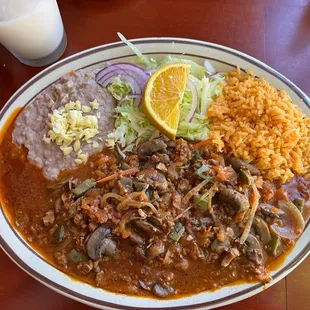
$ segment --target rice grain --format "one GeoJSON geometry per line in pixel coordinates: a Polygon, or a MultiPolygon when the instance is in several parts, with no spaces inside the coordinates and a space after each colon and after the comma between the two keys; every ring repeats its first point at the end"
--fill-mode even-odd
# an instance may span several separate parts
{"type": "Polygon", "coordinates": [[[309,175],[310,159],[310,119],[304,115],[299,107],[293,104],[291,99],[284,90],[279,91],[262,78],[256,78],[252,72],[241,74],[238,68],[226,76],[226,83],[221,94],[208,110],[208,115],[211,125],[210,137],[217,150],[243,159],[256,165],[267,179],[279,181],[284,184],[295,175],[309,175]]]}

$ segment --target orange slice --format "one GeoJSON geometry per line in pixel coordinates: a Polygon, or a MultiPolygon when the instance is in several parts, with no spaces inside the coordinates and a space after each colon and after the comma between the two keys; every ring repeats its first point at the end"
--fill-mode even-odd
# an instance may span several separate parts
{"type": "Polygon", "coordinates": [[[172,139],[175,139],[180,116],[180,104],[182,100],[188,79],[188,77],[190,70],[190,64],[184,63],[175,63],[173,64],[165,65],[153,73],[146,86],[142,104],[143,111],[154,127],[167,136],[172,139]]]}

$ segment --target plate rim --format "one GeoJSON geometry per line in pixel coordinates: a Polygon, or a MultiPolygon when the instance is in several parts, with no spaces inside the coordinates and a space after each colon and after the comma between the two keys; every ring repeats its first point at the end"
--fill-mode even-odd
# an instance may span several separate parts
{"type": "MultiPolygon", "coordinates": [[[[286,77],[281,73],[273,68],[262,61],[254,57],[230,47],[206,41],[194,39],[179,37],[144,37],[140,38],[130,39],[129,41],[133,43],[143,43],[144,41],[148,41],[160,43],[171,43],[180,42],[189,43],[195,45],[202,45],[211,47],[219,50],[228,52],[233,55],[250,62],[260,67],[280,80],[289,87],[304,101],[306,105],[310,108],[310,97],[301,89],[294,83],[286,77]]],[[[41,76],[61,66],[74,60],[80,56],[85,57],[94,52],[106,49],[110,47],[116,48],[127,45],[121,41],[117,41],[100,45],[87,49],[81,51],[66,57],[58,61],[44,69],[36,74],[30,79],[19,87],[8,100],[5,104],[1,110],[1,112],[11,103],[18,93],[22,91],[25,87],[31,84],[41,76]]]]}
{"type": "MultiPolygon", "coordinates": [[[[274,76],[289,87],[306,105],[310,110],[310,99],[302,90],[282,74],[263,62],[247,54],[223,45],[213,43],[205,41],[185,38],[169,37],[147,37],[145,38],[139,38],[130,40],[131,42],[140,44],[159,43],[180,43],[210,47],[238,57],[257,66],[274,76]]],[[[37,280],[46,286],[61,294],[92,306],[98,307],[107,307],[111,309],[146,309],[130,306],[126,306],[95,299],[95,298],[80,294],[69,289],[55,282],[44,277],[25,263],[10,247],[0,234],[0,246],[4,251],[18,266],[37,280]],[[34,275],[35,272],[38,276],[34,275]]],[[[0,115],[1,119],[17,97],[25,91],[32,85],[45,76],[62,66],[106,49],[111,49],[125,46],[125,43],[118,41],[97,46],[84,50],[69,56],[55,63],[36,74],[19,88],[8,100],[1,110],[0,115]]],[[[233,303],[249,297],[248,294],[254,295],[263,290],[263,285],[259,285],[221,298],[217,300],[191,305],[166,307],[166,309],[194,309],[203,307],[208,309],[233,303]]],[[[285,270],[279,272],[280,274],[268,287],[276,283],[283,278],[294,269],[307,257],[310,252],[310,243],[309,241],[298,255],[285,270]]],[[[5,213],[1,206],[1,211],[7,221],[5,213]]],[[[8,222],[12,230],[15,232],[15,228],[8,222]]],[[[24,240],[20,237],[23,242],[32,249],[24,240]]]]}

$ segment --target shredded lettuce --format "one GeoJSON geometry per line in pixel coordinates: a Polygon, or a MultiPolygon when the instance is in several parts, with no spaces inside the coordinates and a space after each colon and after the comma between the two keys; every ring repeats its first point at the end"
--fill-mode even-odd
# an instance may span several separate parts
{"type": "Polygon", "coordinates": [[[193,118],[191,123],[188,122],[186,118],[191,108],[192,102],[192,93],[187,89],[184,94],[183,100],[181,104],[180,120],[177,132],[177,136],[185,138],[193,141],[198,140],[203,140],[208,138],[208,126],[207,117],[196,113],[193,118]]]}
{"type": "Polygon", "coordinates": [[[143,56],[139,57],[137,57],[137,58],[133,63],[145,69],[146,70],[150,70],[154,69],[158,67],[157,61],[154,58],[143,56]]]}
{"type": "Polygon", "coordinates": [[[202,115],[206,115],[207,111],[211,104],[218,96],[221,92],[224,79],[223,75],[216,75],[211,78],[210,79],[205,77],[201,80],[201,92],[200,99],[199,110],[202,115]]]}
{"type": "Polygon", "coordinates": [[[130,48],[131,48],[134,53],[139,57],[143,57],[143,54],[138,50],[136,46],[133,45],[130,41],[126,39],[124,35],[123,35],[119,32],[117,32],[117,34],[122,42],[123,42],[130,48]]]}
{"type": "MultiPolygon", "coordinates": [[[[217,97],[221,92],[224,79],[223,75],[216,75],[209,79],[204,76],[201,80],[191,74],[189,77],[196,87],[198,94],[198,105],[194,116],[191,122],[187,122],[187,117],[192,105],[193,98],[190,90],[186,88],[180,108],[180,119],[177,134],[178,137],[182,137],[192,141],[204,140],[208,138],[208,124],[207,111],[210,105],[217,97]]],[[[140,107],[138,107],[134,99],[126,99],[114,109],[115,115],[115,127],[114,131],[108,134],[106,146],[113,148],[117,142],[123,149],[123,151],[129,151],[133,150],[134,146],[145,140],[156,138],[160,136],[160,132],[152,126],[140,107]]],[[[132,92],[130,86],[119,79],[115,79],[108,87],[109,92],[119,101],[132,92]]]]}
{"type": "Polygon", "coordinates": [[[149,139],[153,139],[159,137],[160,135],[159,131],[152,126],[140,107],[138,107],[134,99],[128,99],[123,102],[114,109],[115,113],[115,128],[113,132],[109,133],[107,138],[106,145],[109,147],[114,147],[116,143],[120,144],[124,149],[123,151],[130,151],[140,142],[149,139]]]}
{"type": "Polygon", "coordinates": [[[121,80],[121,76],[117,77],[115,77],[107,87],[107,89],[112,96],[117,100],[121,100],[122,99],[126,96],[132,93],[132,91],[131,86],[127,83],[121,80]]]}
{"type": "Polygon", "coordinates": [[[139,65],[145,69],[147,70],[152,69],[157,67],[158,65],[155,59],[152,59],[154,58],[144,56],[138,49],[137,47],[133,45],[130,41],[126,39],[124,35],[123,35],[119,32],[117,32],[118,35],[121,41],[123,42],[138,56],[136,61],[133,62],[139,65]]]}
{"type": "Polygon", "coordinates": [[[190,74],[189,78],[194,84],[197,89],[198,93],[198,106],[195,114],[191,122],[187,122],[187,117],[192,105],[192,94],[190,90],[186,89],[183,98],[181,105],[180,120],[177,133],[177,136],[186,138],[193,141],[204,140],[208,138],[208,124],[207,111],[210,104],[214,101],[221,91],[222,87],[223,77],[215,76],[210,79],[206,78],[205,76],[200,80],[190,74]]]}
{"type": "Polygon", "coordinates": [[[164,65],[169,64],[180,62],[184,62],[189,63],[191,64],[190,73],[195,77],[199,79],[202,79],[205,75],[206,70],[205,67],[199,65],[193,61],[188,59],[181,58],[170,55],[164,57],[162,61],[158,62],[160,66],[164,65]]]}
{"type": "MultiPolygon", "coordinates": [[[[194,116],[191,122],[186,121],[192,105],[192,94],[190,90],[186,88],[180,108],[180,119],[177,134],[178,137],[182,137],[192,141],[204,140],[208,138],[208,124],[207,111],[210,105],[221,92],[224,77],[220,75],[215,76],[209,79],[204,76],[201,80],[192,75],[189,77],[196,87],[198,92],[198,105],[194,116]]],[[[126,99],[114,109],[115,115],[115,127],[114,131],[108,134],[106,146],[113,148],[117,142],[123,148],[123,151],[130,151],[138,144],[143,141],[156,138],[160,136],[160,132],[152,126],[140,107],[138,107],[134,99],[126,99]]],[[[131,92],[130,87],[123,82],[116,80],[115,83],[111,83],[109,92],[119,101],[131,92]]]]}
{"type": "Polygon", "coordinates": [[[204,140],[208,138],[208,123],[206,115],[202,115],[199,110],[199,106],[200,96],[199,96],[201,89],[201,81],[190,74],[189,78],[194,84],[197,89],[198,93],[198,106],[195,114],[191,122],[188,122],[187,117],[191,109],[192,105],[192,94],[190,90],[186,88],[180,108],[180,119],[177,134],[177,136],[186,138],[193,141],[204,140]]]}
{"type": "MultiPolygon", "coordinates": [[[[180,119],[177,134],[178,137],[182,137],[192,141],[204,140],[208,138],[208,124],[207,111],[211,104],[217,97],[221,93],[224,80],[224,76],[220,74],[215,75],[210,78],[206,77],[207,71],[205,67],[198,64],[191,60],[168,55],[159,62],[149,57],[144,56],[134,45],[125,38],[122,34],[118,33],[120,39],[132,49],[134,53],[138,56],[134,63],[146,69],[151,73],[153,69],[163,65],[179,62],[185,62],[191,64],[190,74],[189,78],[196,88],[198,93],[198,105],[191,122],[186,121],[193,103],[193,95],[189,89],[186,88],[180,108],[180,119]]],[[[120,75],[108,85],[107,89],[118,102],[118,104],[114,110],[115,124],[113,132],[109,133],[106,141],[106,145],[113,148],[117,142],[123,149],[123,151],[130,151],[138,144],[143,141],[159,137],[161,135],[159,131],[152,126],[140,107],[138,106],[134,99],[127,99],[119,103],[123,99],[128,95],[133,94],[130,85],[122,80],[120,75]]]]}

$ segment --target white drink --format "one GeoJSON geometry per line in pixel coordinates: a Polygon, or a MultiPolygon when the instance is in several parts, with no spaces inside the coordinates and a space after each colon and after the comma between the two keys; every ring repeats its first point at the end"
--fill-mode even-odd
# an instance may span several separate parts
{"type": "Polygon", "coordinates": [[[58,6],[56,0],[0,0],[0,42],[18,58],[23,62],[30,64],[32,60],[34,61],[47,57],[52,54],[58,49],[65,37],[64,28],[58,6]]]}

